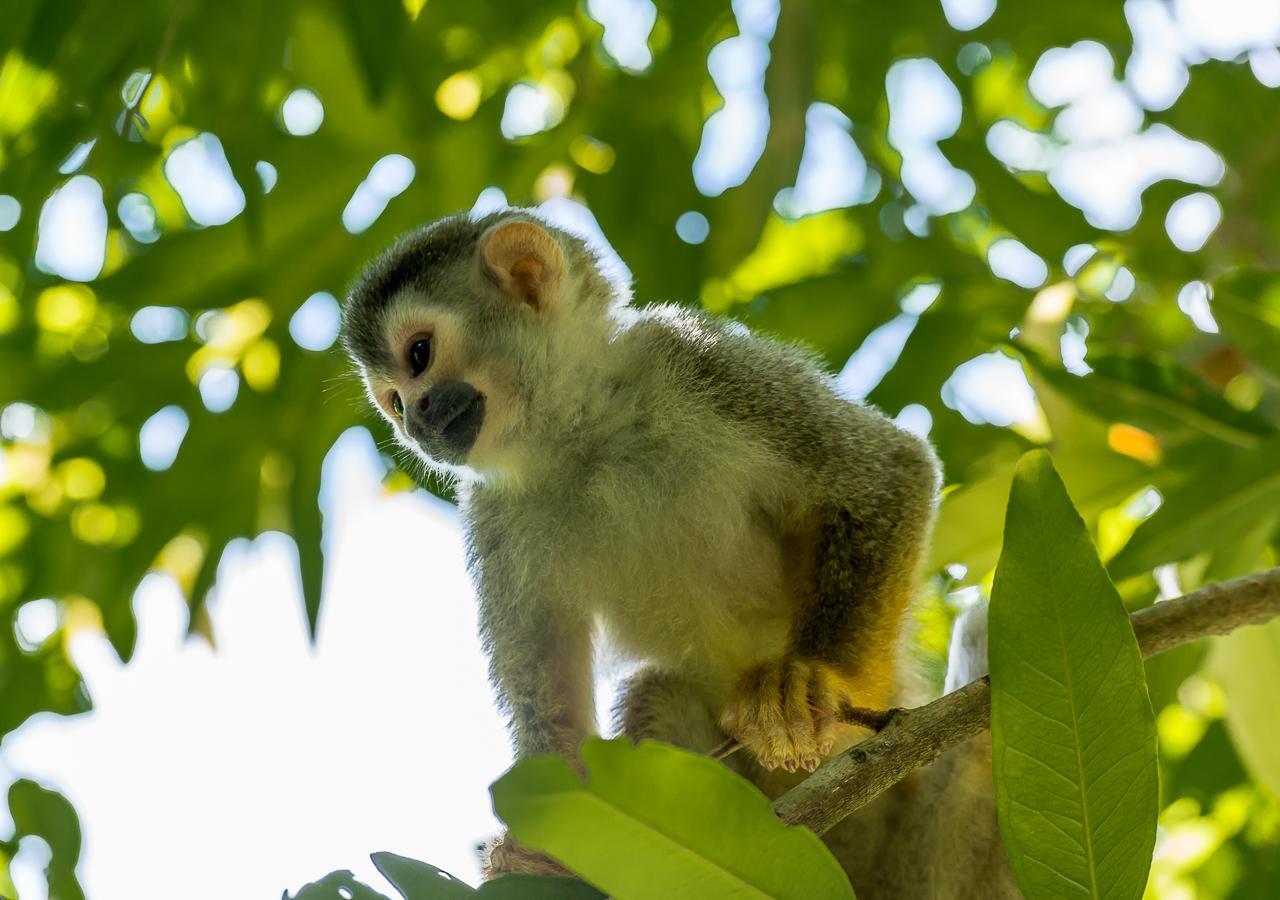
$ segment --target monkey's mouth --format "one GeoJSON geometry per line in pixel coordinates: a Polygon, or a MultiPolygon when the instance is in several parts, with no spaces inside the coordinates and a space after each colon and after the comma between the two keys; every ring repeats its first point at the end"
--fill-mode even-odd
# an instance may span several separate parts
{"type": "Polygon", "coordinates": [[[407,431],[430,457],[447,463],[462,464],[478,438],[485,416],[485,396],[468,383],[461,381],[451,381],[434,386],[420,403],[414,404],[407,419],[407,431]]]}
{"type": "Polygon", "coordinates": [[[471,401],[459,409],[440,431],[441,441],[449,452],[458,458],[449,461],[461,461],[475,444],[483,424],[485,411],[485,397],[478,392],[471,401]]]}

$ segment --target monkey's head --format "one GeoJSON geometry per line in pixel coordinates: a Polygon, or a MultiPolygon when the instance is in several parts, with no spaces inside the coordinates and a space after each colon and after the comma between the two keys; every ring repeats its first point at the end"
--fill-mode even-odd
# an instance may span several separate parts
{"type": "Polygon", "coordinates": [[[555,433],[573,429],[585,399],[596,385],[590,380],[611,332],[614,312],[627,301],[626,286],[610,278],[585,242],[547,224],[525,209],[508,209],[478,218],[459,213],[406,235],[368,266],[351,290],[343,310],[343,344],[362,375],[371,401],[391,423],[399,441],[436,470],[490,472],[517,469],[541,448],[555,445],[555,433]]]}

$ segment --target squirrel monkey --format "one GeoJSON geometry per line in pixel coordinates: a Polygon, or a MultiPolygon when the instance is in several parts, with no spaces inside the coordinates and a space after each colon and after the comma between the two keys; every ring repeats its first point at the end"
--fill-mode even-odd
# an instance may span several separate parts
{"type": "MultiPolygon", "coordinates": [[[[629,307],[629,287],[609,272],[583,241],[518,208],[478,217],[455,215],[407,235],[371,264],[355,284],[343,309],[343,339],[376,405],[403,444],[432,469],[456,479],[492,679],[520,756],[554,751],[573,759],[582,737],[594,732],[593,647],[598,644],[643,665],[620,698],[615,717],[621,732],[706,752],[731,736],[752,752],[734,763],[768,793],[777,795],[856,738],[836,721],[842,704],[884,708],[903,703],[910,678],[898,650],[935,510],[940,468],[929,445],[869,407],[840,398],[811,355],[750,333],[743,325],[672,305],[629,307]]],[[[489,871],[553,871],[549,862],[505,839],[491,852],[489,871]]]]}

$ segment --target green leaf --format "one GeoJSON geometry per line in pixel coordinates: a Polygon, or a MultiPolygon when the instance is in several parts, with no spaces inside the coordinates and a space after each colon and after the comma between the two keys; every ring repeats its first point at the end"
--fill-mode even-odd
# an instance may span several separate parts
{"type": "Polygon", "coordinates": [[[1111,561],[1108,568],[1113,578],[1122,579],[1170,562],[1179,561],[1201,552],[1229,545],[1240,531],[1280,507],[1280,438],[1273,438],[1252,451],[1235,454],[1226,464],[1215,458],[1211,466],[1193,474],[1183,485],[1168,495],[1159,510],[1137,528],[1130,540],[1111,561]]]}
{"type": "Polygon", "coordinates": [[[592,738],[584,742],[580,753],[589,773],[585,785],[566,760],[557,756],[538,756],[520,762],[491,788],[495,809],[519,841],[552,856],[612,896],[679,898],[850,898],[854,895],[840,866],[815,835],[804,829],[785,826],[775,817],[768,799],[747,781],[712,759],[660,743],[592,738]]]}
{"type": "Polygon", "coordinates": [[[1242,628],[1225,637],[1213,640],[1208,670],[1222,687],[1227,697],[1226,725],[1238,752],[1251,774],[1275,794],[1280,795],[1280,728],[1275,715],[1277,694],[1280,690],[1280,621],[1273,621],[1267,624],[1242,628]]]}
{"type": "Polygon", "coordinates": [[[1131,353],[1090,356],[1088,361],[1093,371],[1080,377],[1050,363],[1029,347],[1019,344],[1018,349],[1033,369],[1053,387],[1081,406],[1110,421],[1125,421],[1159,434],[1204,434],[1238,446],[1252,448],[1276,430],[1264,417],[1234,407],[1218,392],[1185,369],[1171,362],[1147,358],[1131,353]]]}
{"type": "Polygon", "coordinates": [[[59,900],[84,900],[84,895],[77,879],[76,871],[81,849],[81,835],[78,817],[68,800],[55,791],[47,789],[27,779],[19,779],[13,783],[8,792],[9,809],[13,820],[15,836],[35,835],[44,839],[51,851],[51,858],[46,869],[49,897],[59,900]]]}
{"type": "Polygon", "coordinates": [[[346,19],[367,84],[371,99],[376,103],[382,98],[391,79],[396,72],[405,34],[411,28],[404,8],[400,0],[344,0],[339,4],[346,19]]]}
{"type": "Polygon", "coordinates": [[[476,895],[479,900],[602,900],[605,896],[599,890],[585,882],[573,878],[519,874],[508,874],[481,886],[476,895]]]}
{"type": "Polygon", "coordinates": [[[406,900],[452,900],[474,896],[477,892],[463,881],[432,865],[388,852],[371,853],[371,859],[378,870],[406,900]]]}
{"type": "Polygon", "coordinates": [[[1041,897],[1139,898],[1143,893],[1154,845],[1159,793],[1154,719],[1146,691],[1141,657],[1124,605],[1098,559],[1087,532],[1046,452],[1033,450],[1019,462],[1010,495],[1003,550],[993,584],[990,616],[993,764],[1000,827],[1019,887],[1030,900],[1041,897]]]}
{"type": "Polygon", "coordinates": [[[347,869],[330,873],[320,880],[303,886],[296,895],[291,897],[286,890],[281,900],[391,900],[386,896],[355,879],[354,875],[347,869]]]}

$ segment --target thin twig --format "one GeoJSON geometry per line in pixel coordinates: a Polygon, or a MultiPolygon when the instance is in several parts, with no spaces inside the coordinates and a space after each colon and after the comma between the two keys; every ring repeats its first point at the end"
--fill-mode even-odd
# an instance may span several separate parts
{"type": "MultiPolygon", "coordinates": [[[[774,810],[785,822],[806,826],[820,834],[916,770],[938,759],[943,753],[988,728],[990,713],[990,681],[984,677],[922,707],[895,711],[881,731],[826,762],[816,772],[774,802],[774,810]]],[[[1263,624],[1280,615],[1280,566],[1260,573],[1203,588],[1177,599],[1161,602],[1132,614],[1131,621],[1144,658],[1204,637],[1225,634],[1245,625],[1263,624]]]]}

